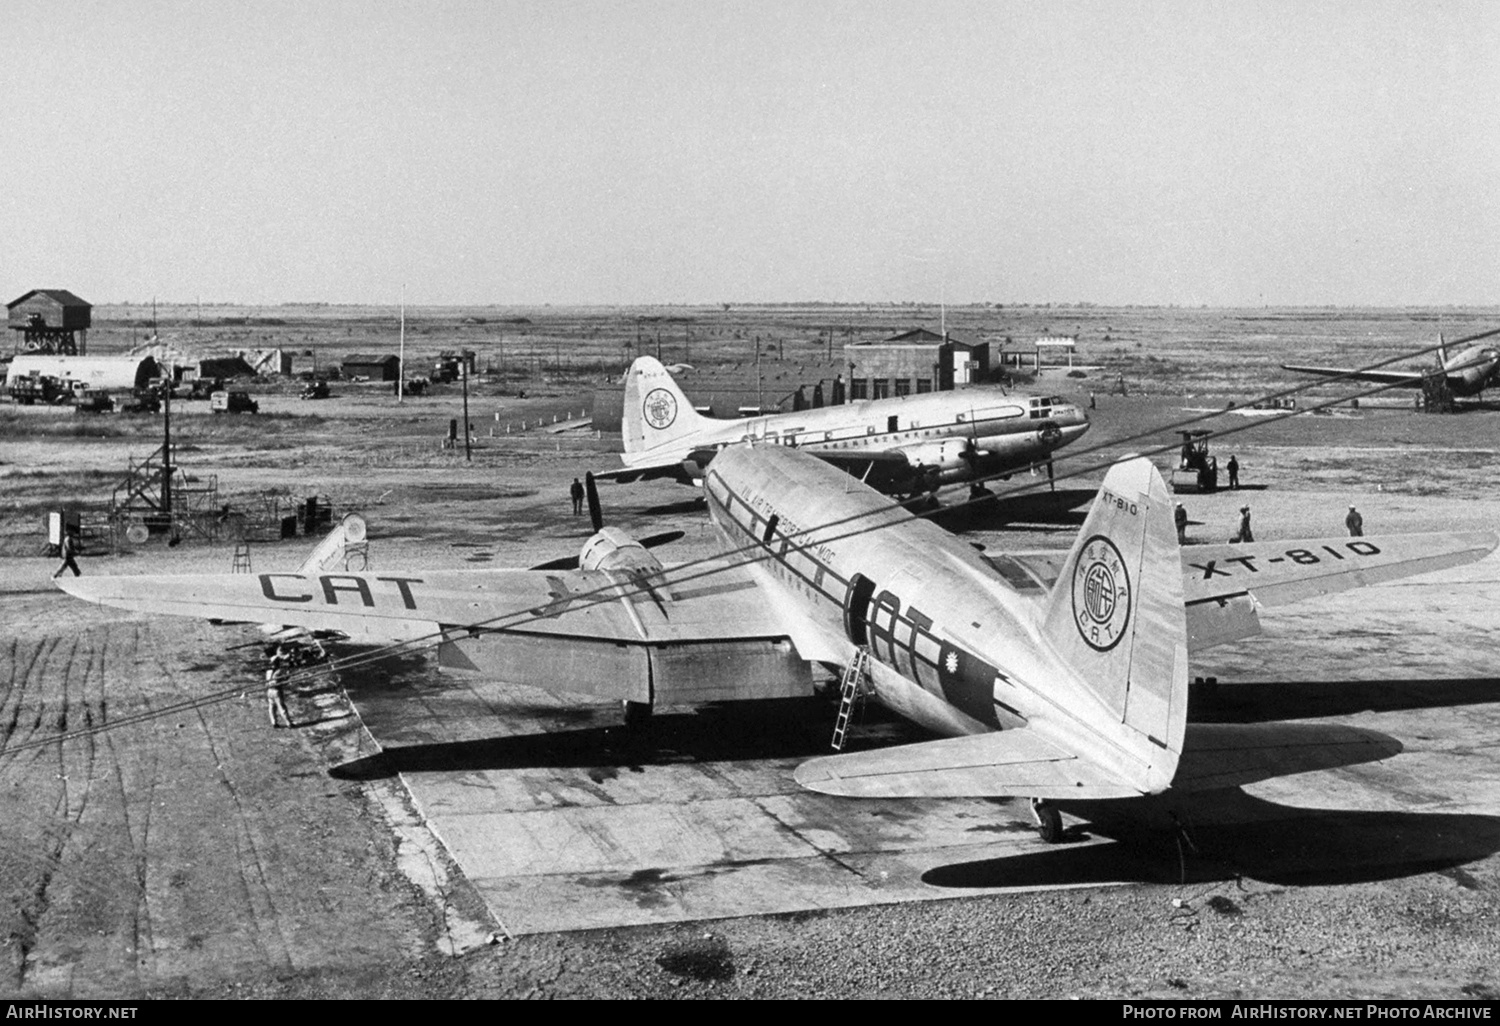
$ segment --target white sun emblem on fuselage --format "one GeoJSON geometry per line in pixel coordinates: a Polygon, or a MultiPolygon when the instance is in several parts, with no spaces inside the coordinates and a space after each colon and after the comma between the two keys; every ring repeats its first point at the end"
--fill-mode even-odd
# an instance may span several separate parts
{"type": "Polygon", "coordinates": [[[1111,650],[1123,637],[1130,618],[1131,594],[1129,575],[1119,551],[1109,539],[1097,534],[1087,541],[1075,565],[1072,583],[1072,606],[1075,625],[1080,635],[1089,646],[1101,652],[1111,650]]]}
{"type": "Polygon", "coordinates": [[[663,388],[653,389],[646,397],[642,407],[644,416],[648,424],[655,429],[664,430],[674,422],[677,414],[677,402],[671,392],[663,388]]]}
{"type": "Polygon", "coordinates": [[[959,667],[959,660],[956,653],[950,651],[946,659],[946,665],[947,669],[950,674],[957,672],[959,667]]]}

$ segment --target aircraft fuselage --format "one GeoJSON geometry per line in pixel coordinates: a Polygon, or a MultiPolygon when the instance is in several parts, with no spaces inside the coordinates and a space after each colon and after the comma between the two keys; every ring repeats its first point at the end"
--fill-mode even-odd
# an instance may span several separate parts
{"type": "MultiPolygon", "coordinates": [[[[953,736],[1031,725],[1045,731],[1057,708],[1057,695],[1086,693],[1042,635],[1045,592],[1038,583],[1033,594],[1015,588],[996,575],[971,548],[926,519],[915,518],[864,486],[839,487],[848,478],[815,460],[778,462],[771,471],[734,450],[720,454],[709,467],[704,483],[710,517],[730,547],[760,557],[754,565],[766,586],[796,610],[811,635],[792,638],[806,658],[832,652],[830,661],[848,665],[856,648],[867,647],[873,664],[870,684],[876,699],[897,713],[937,733],[953,736]]],[[[1100,710],[1074,707],[1067,717],[1089,723],[1102,760],[1112,761],[1114,727],[1100,710]]]]}
{"type": "Polygon", "coordinates": [[[1006,395],[994,389],[972,389],[868,401],[734,421],[702,419],[700,429],[663,445],[624,455],[625,464],[634,467],[687,459],[694,452],[747,444],[783,445],[847,460],[870,454],[900,452],[913,471],[928,471],[928,484],[942,484],[1045,462],[1052,452],[1083,435],[1089,427],[1087,415],[1080,407],[1054,396],[1006,395]]]}

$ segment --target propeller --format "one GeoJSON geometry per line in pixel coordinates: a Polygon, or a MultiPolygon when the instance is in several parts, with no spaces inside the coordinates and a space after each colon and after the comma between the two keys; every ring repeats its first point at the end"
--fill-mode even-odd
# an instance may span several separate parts
{"type": "Polygon", "coordinates": [[[587,504],[593,531],[596,533],[604,528],[602,510],[594,477],[590,471],[585,473],[585,487],[587,504]]]}

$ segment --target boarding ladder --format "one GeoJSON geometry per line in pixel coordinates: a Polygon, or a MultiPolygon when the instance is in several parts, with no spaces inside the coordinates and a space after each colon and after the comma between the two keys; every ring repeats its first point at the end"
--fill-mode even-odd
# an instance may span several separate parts
{"type": "Polygon", "coordinates": [[[868,668],[869,652],[867,647],[862,646],[856,649],[854,657],[845,669],[841,679],[841,702],[832,739],[831,746],[834,751],[841,751],[844,745],[848,726],[855,710],[862,702],[865,694],[865,682],[868,668]]]}
{"type": "Polygon", "coordinates": [[[242,573],[247,574],[252,572],[251,564],[250,545],[249,541],[238,541],[235,545],[232,572],[238,574],[242,573]]]}

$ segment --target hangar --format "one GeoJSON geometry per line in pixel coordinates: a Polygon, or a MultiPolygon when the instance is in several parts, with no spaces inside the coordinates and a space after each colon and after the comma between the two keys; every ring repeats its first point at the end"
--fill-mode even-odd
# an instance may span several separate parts
{"type": "Polygon", "coordinates": [[[970,340],[947,333],[939,334],[924,328],[917,328],[880,341],[851,343],[845,346],[845,358],[850,374],[849,396],[851,400],[876,399],[954,389],[987,380],[989,372],[989,343],[970,340]]]}

